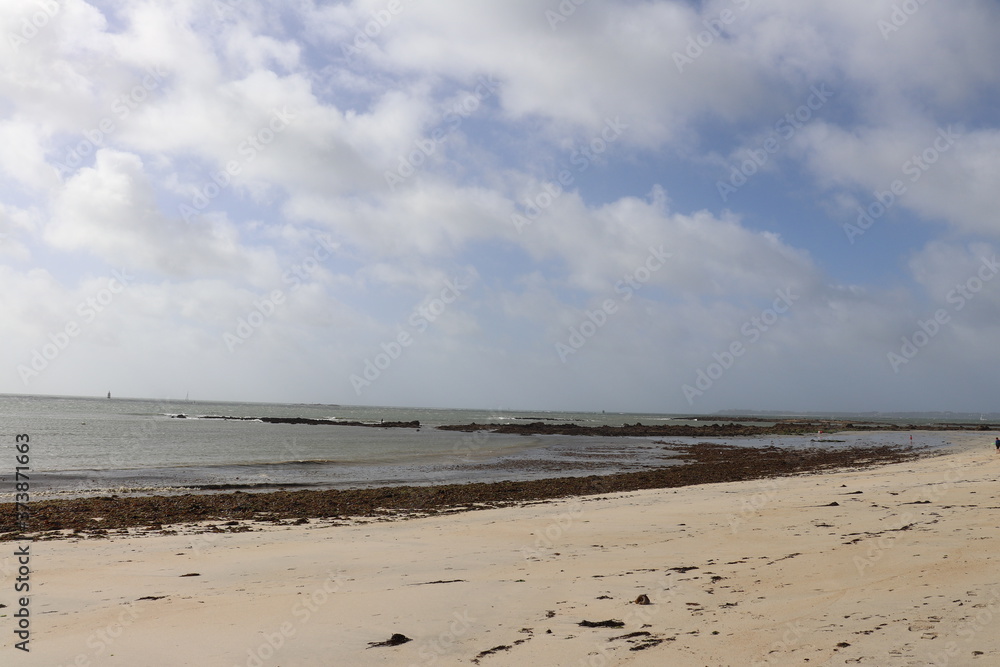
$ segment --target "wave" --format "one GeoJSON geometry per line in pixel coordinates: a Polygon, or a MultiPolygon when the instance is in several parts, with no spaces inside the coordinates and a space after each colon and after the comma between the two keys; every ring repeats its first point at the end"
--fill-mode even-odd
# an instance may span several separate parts
{"type": "Polygon", "coordinates": [[[37,469],[33,472],[41,479],[46,475],[63,476],[76,474],[85,475],[89,477],[96,475],[106,475],[110,473],[124,473],[142,471],[197,469],[223,469],[295,466],[312,465],[360,465],[364,462],[355,462],[333,459],[293,459],[289,460],[261,461],[243,461],[220,463],[191,463],[171,465],[167,464],[131,468],[125,467],[110,469],[86,468],[66,468],[46,470],[37,469]]]}
{"type": "MultiPolygon", "coordinates": [[[[258,490],[301,489],[316,488],[323,485],[304,482],[279,482],[271,481],[236,483],[220,482],[206,482],[202,483],[179,485],[116,485],[89,487],[75,487],[40,489],[32,492],[33,500],[48,500],[69,499],[77,497],[86,497],[174,495],[201,493],[207,491],[219,491],[258,490]]],[[[0,503],[14,502],[14,493],[0,493],[0,503]]]]}
{"type": "MultiPolygon", "coordinates": [[[[31,493],[34,500],[68,498],[82,496],[91,496],[95,497],[121,495],[154,495],[168,491],[172,493],[193,493],[201,490],[196,486],[152,486],[145,485],[137,486],[78,487],[36,490],[31,493]]],[[[7,500],[12,501],[14,493],[0,493],[0,502],[7,500]]]]}

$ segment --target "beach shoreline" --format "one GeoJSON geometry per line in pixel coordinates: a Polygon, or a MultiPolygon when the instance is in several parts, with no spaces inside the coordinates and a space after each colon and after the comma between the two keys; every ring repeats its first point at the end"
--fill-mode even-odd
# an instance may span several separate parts
{"type": "Polygon", "coordinates": [[[163,526],[212,520],[227,523],[225,531],[245,530],[254,523],[302,522],[314,519],[343,520],[358,517],[400,518],[485,509],[568,497],[749,480],[859,466],[869,466],[939,454],[939,450],[890,445],[839,448],[788,449],[771,446],[731,446],[705,442],[692,445],[655,441],[673,460],[673,465],[613,474],[533,479],[529,480],[365,488],[341,490],[309,490],[183,494],[130,496],[105,496],[31,502],[25,505],[28,511],[27,529],[16,520],[14,503],[0,504],[0,542],[19,539],[25,536],[52,539],[73,535],[106,536],[113,531],[146,530],[172,530],[163,526]]]}
{"type": "MultiPolygon", "coordinates": [[[[995,515],[1000,458],[981,435],[940,456],[824,473],[575,497],[402,521],[362,518],[338,525],[318,521],[257,526],[247,533],[185,532],[139,537],[131,534],[30,542],[32,551],[34,631],[28,665],[222,665],[228,667],[351,665],[680,665],[990,665],[1000,659],[1000,574],[996,573],[995,515]],[[412,640],[392,645],[396,633],[412,640]],[[635,604],[643,594],[651,604],[635,604]]],[[[10,589],[9,557],[0,559],[0,590],[10,589]]],[[[3,650],[11,651],[10,614],[1,618],[3,650]]]]}
{"type": "MultiPolygon", "coordinates": [[[[909,429],[915,446],[947,445],[947,428],[978,431],[992,426],[988,420],[971,421],[971,415],[937,413],[921,415],[831,414],[822,416],[734,415],[694,416],[676,415],[577,413],[498,414],[494,411],[340,407],[266,404],[169,403],[122,399],[111,401],[0,397],[1,419],[11,431],[31,437],[30,497],[32,501],[105,496],[130,496],[241,491],[350,489],[389,486],[421,486],[611,474],[660,467],[666,459],[651,441],[664,439],[689,444],[707,441],[739,445],[765,441],[794,448],[812,446],[811,439],[826,440],[833,431],[848,444],[905,444],[904,428],[909,429]]],[[[0,480],[0,504],[14,501],[14,485],[0,480]]]]}

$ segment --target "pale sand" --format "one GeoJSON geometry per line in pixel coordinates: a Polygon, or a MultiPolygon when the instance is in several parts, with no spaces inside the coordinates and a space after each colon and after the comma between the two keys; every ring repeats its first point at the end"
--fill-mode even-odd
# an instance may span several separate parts
{"type": "Polygon", "coordinates": [[[130,667],[193,665],[469,665],[479,652],[504,644],[512,648],[479,658],[483,666],[524,665],[992,665],[1000,665],[1000,577],[996,528],[999,456],[992,451],[992,435],[955,435],[961,451],[940,457],[869,470],[630,493],[404,521],[337,526],[322,524],[204,537],[178,535],[32,543],[33,624],[30,656],[11,648],[11,559],[0,559],[0,599],[9,605],[0,621],[3,665],[126,665],[130,667]],[[642,651],[631,651],[629,640],[611,638],[642,630],[667,641],[642,651]],[[414,640],[401,646],[366,648],[398,631],[414,640]],[[584,621],[624,620],[622,629],[578,627],[584,621]],[[647,607],[631,603],[642,592],[654,602],[647,607]]]}

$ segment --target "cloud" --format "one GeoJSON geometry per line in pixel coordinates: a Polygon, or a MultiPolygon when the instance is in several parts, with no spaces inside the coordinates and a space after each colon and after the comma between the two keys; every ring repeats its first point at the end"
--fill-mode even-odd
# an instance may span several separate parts
{"type": "MultiPolygon", "coordinates": [[[[981,0],[954,7],[931,2],[898,16],[898,3],[854,0],[822,5],[784,0],[539,3],[523,0],[464,3],[299,2],[209,3],[152,0],[110,5],[67,0],[0,62],[0,273],[5,342],[0,368],[15,369],[118,269],[137,276],[126,293],[39,380],[40,391],[84,391],[98,368],[138,394],[170,393],[193,381],[225,398],[538,406],[658,410],[921,406],[983,401],[972,389],[947,397],[930,387],[936,376],[982,388],[979,370],[995,332],[992,281],[958,312],[947,296],[974,277],[995,246],[998,166],[996,5],[981,0]],[[474,276],[473,286],[360,398],[348,379],[454,276],[474,276]],[[721,201],[716,184],[818,86],[834,91],[737,196],[721,201]],[[887,356],[942,307],[952,319],[907,365],[893,369],[887,356]],[[747,350],[692,406],[680,391],[737,341],[747,350]],[[231,352],[223,338],[277,289],[285,301],[231,352]],[[594,317],[604,322],[563,362],[556,349],[594,317]],[[794,294],[792,306],[763,329],[779,294],[794,294]],[[844,226],[863,223],[850,244],[844,226]]],[[[0,8],[0,33],[18,35],[41,5],[19,0],[0,8]]],[[[8,373],[7,390],[20,390],[16,373],[8,373]]]]}
{"type": "Polygon", "coordinates": [[[112,265],[136,268],[172,276],[187,277],[202,273],[252,276],[263,270],[273,270],[273,256],[267,250],[252,250],[241,246],[236,227],[219,219],[210,227],[195,227],[163,214],[157,204],[155,192],[144,171],[141,159],[136,155],[108,149],[97,151],[95,167],[82,169],[68,181],[54,202],[52,219],[45,229],[45,240],[62,251],[89,251],[112,265]]]}
{"type": "Polygon", "coordinates": [[[576,193],[561,195],[550,208],[518,237],[527,252],[540,260],[554,258],[567,267],[567,282],[573,286],[596,292],[607,291],[626,273],[630,273],[643,263],[653,250],[671,255],[663,268],[656,271],[650,282],[676,293],[697,297],[717,298],[731,296],[768,294],[778,287],[794,286],[803,289],[820,279],[807,254],[786,244],[776,234],[749,231],[735,215],[714,216],[706,210],[687,215],[669,210],[668,194],[660,187],[655,187],[649,198],[626,197],[597,208],[588,208],[576,193]]]}
{"type": "Polygon", "coordinates": [[[0,155],[0,168],[8,179],[15,181],[28,189],[44,191],[54,187],[58,182],[56,171],[46,161],[45,148],[49,138],[44,129],[36,124],[23,120],[15,120],[0,123],[0,142],[5,148],[0,155]]]}
{"type": "Polygon", "coordinates": [[[12,206],[7,206],[0,203],[0,255],[5,256],[8,260],[25,261],[30,258],[30,250],[24,242],[36,232],[40,216],[37,210],[25,210],[12,206]]]}
{"type": "MultiPolygon", "coordinates": [[[[867,210],[879,198],[889,203],[889,213],[896,206],[914,211],[925,220],[941,223],[965,233],[994,235],[999,231],[992,218],[997,196],[990,185],[1000,173],[1000,159],[996,150],[1000,145],[1000,134],[995,130],[969,131],[959,125],[900,124],[892,127],[859,128],[851,130],[817,122],[802,132],[801,140],[808,164],[822,184],[833,190],[845,190],[857,198],[851,208],[857,217],[856,206],[867,210]]],[[[877,221],[884,213],[874,216],[877,221]]]]}

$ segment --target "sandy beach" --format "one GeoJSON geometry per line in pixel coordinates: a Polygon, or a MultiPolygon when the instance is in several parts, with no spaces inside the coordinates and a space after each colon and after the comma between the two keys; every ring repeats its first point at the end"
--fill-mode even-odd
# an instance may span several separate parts
{"type": "Polygon", "coordinates": [[[955,435],[956,449],[944,455],[869,469],[565,499],[402,521],[310,521],[302,525],[254,526],[252,532],[128,536],[31,542],[31,653],[14,650],[12,593],[19,542],[6,542],[0,564],[4,664],[170,666],[487,665],[1000,665],[1000,572],[991,568],[998,557],[994,521],[1000,506],[997,484],[1000,456],[993,452],[992,434],[955,435]],[[412,640],[395,646],[370,646],[398,633],[412,640]],[[651,604],[635,604],[645,594],[651,604]]]}

